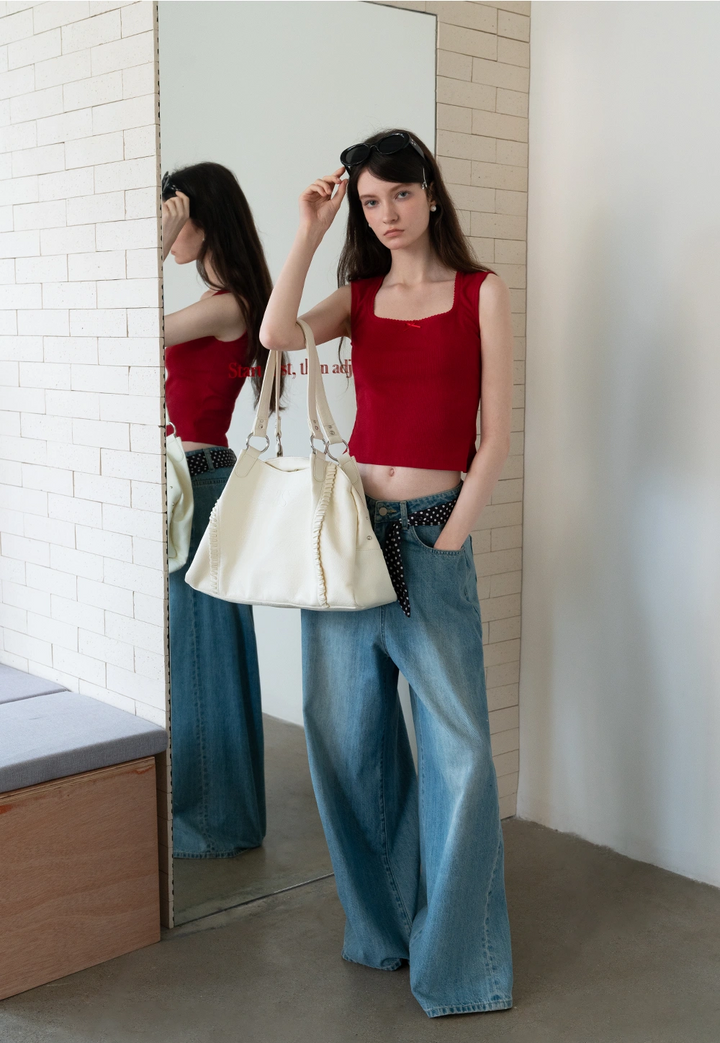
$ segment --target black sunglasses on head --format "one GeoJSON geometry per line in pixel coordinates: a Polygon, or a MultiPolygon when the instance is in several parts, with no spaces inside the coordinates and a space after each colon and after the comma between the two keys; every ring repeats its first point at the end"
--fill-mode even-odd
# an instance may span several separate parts
{"type": "Polygon", "coordinates": [[[366,162],[373,150],[377,151],[380,155],[387,156],[394,154],[409,146],[417,152],[423,161],[423,188],[427,187],[424,165],[426,158],[422,149],[414,139],[404,131],[400,131],[388,135],[371,144],[361,143],[346,148],[340,155],[340,160],[349,174],[351,168],[366,162]]]}
{"type": "Polygon", "coordinates": [[[161,196],[163,200],[173,197],[177,194],[177,188],[170,179],[169,172],[165,172],[162,178],[161,187],[161,196]]]}

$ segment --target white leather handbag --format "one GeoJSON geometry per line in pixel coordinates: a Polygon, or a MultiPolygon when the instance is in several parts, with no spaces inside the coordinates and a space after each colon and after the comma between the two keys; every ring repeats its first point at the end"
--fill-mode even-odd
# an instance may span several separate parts
{"type": "Polygon", "coordinates": [[[175,427],[165,413],[168,426],[172,427],[172,432],[166,436],[167,505],[168,521],[168,569],[171,573],[183,567],[187,561],[190,544],[194,503],[191,477],[181,439],[177,436],[175,427]]]}
{"type": "Polygon", "coordinates": [[[373,530],[357,465],[336,427],[326,399],[314,337],[308,324],[298,319],[304,335],[309,364],[307,405],[311,451],[308,457],[291,458],[283,457],[279,414],[276,410],[278,457],[262,461],[259,457],[269,446],[268,421],[272,382],[278,387],[282,353],[270,351],[253,428],[211,516],[185,580],[196,590],[231,602],[323,610],[359,610],[393,602],[396,596],[381,548],[373,530]],[[329,451],[329,446],[341,442],[347,450],[336,460],[329,451]],[[262,449],[249,444],[254,435],[266,438],[262,449]],[[314,439],[323,439],[323,452],[315,449],[314,439]]]}

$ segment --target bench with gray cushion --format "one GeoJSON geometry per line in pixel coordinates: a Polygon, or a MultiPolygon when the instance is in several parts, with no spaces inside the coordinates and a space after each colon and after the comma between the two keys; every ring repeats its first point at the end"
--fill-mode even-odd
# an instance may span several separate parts
{"type": "Polygon", "coordinates": [[[39,678],[4,664],[0,664],[0,704],[68,690],[64,687],[55,682],[39,678]]]}
{"type": "Polygon", "coordinates": [[[4,703],[0,708],[0,793],[157,754],[166,748],[167,737],[164,729],[127,712],[89,697],[65,691],[4,703]]]}
{"type": "Polygon", "coordinates": [[[0,793],[160,753],[167,747],[166,730],[125,711],[90,697],[73,693],[54,682],[39,678],[0,663],[0,793]]]}
{"type": "Polygon", "coordinates": [[[0,932],[0,999],[159,940],[159,879],[155,756],[167,748],[166,729],[99,700],[71,692],[59,685],[2,665],[0,669],[0,932]]]}

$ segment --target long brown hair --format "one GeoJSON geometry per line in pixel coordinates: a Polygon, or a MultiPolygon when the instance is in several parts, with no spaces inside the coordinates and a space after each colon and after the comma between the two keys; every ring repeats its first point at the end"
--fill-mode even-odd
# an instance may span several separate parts
{"type": "MultiPolygon", "coordinates": [[[[431,152],[418,136],[405,131],[420,147],[424,154],[424,161],[412,147],[406,147],[389,156],[383,156],[376,149],[371,151],[366,162],[351,169],[347,188],[348,214],[346,237],[337,268],[338,287],[355,280],[387,274],[391,268],[392,252],[378,238],[366,222],[357,187],[359,175],[367,169],[376,177],[389,182],[403,184],[427,182],[427,189],[438,209],[430,213],[429,233],[431,246],[438,259],[449,269],[465,273],[492,271],[475,260],[461,229],[458,217],[439,168],[431,152]]],[[[398,133],[402,128],[393,128],[376,133],[364,140],[366,144],[373,144],[389,134],[398,133]]]]}
{"type": "MultiPolygon", "coordinates": [[[[259,330],[272,288],[272,282],[262,246],[248,202],[235,176],[228,168],[214,162],[203,162],[175,170],[170,174],[169,182],[189,197],[191,218],[205,234],[196,263],[199,275],[208,288],[229,290],[240,307],[247,328],[248,340],[247,356],[244,365],[257,369],[251,378],[256,406],[258,401],[268,353],[259,340],[259,330]],[[209,253],[219,284],[215,284],[209,277],[204,262],[209,253]]],[[[174,194],[171,189],[165,189],[164,199],[174,194]]],[[[273,385],[271,408],[275,408],[273,385]]],[[[284,383],[281,376],[281,398],[284,383]]]]}

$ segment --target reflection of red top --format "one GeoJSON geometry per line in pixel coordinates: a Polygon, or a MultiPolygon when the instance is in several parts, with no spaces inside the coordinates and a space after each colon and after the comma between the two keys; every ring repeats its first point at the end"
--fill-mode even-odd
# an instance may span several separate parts
{"type": "Polygon", "coordinates": [[[246,377],[238,375],[246,362],[248,337],[246,333],[236,340],[224,342],[212,336],[208,336],[170,346],[166,352],[166,401],[169,418],[175,426],[177,435],[183,440],[227,447],[227,435],[235,403],[246,377]]]}
{"type": "Polygon", "coordinates": [[[481,366],[479,319],[479,291],[487,272],[456,274],[453,304],[451,310],[412,322],[378,317],[374,314],[375,297],[384,279],[384,275],[352,282],[351,330],[353,370],[357,402],[357,416],[348,447],[359,462],[445,470],[467,471],[475,454],[481,366]]]}

